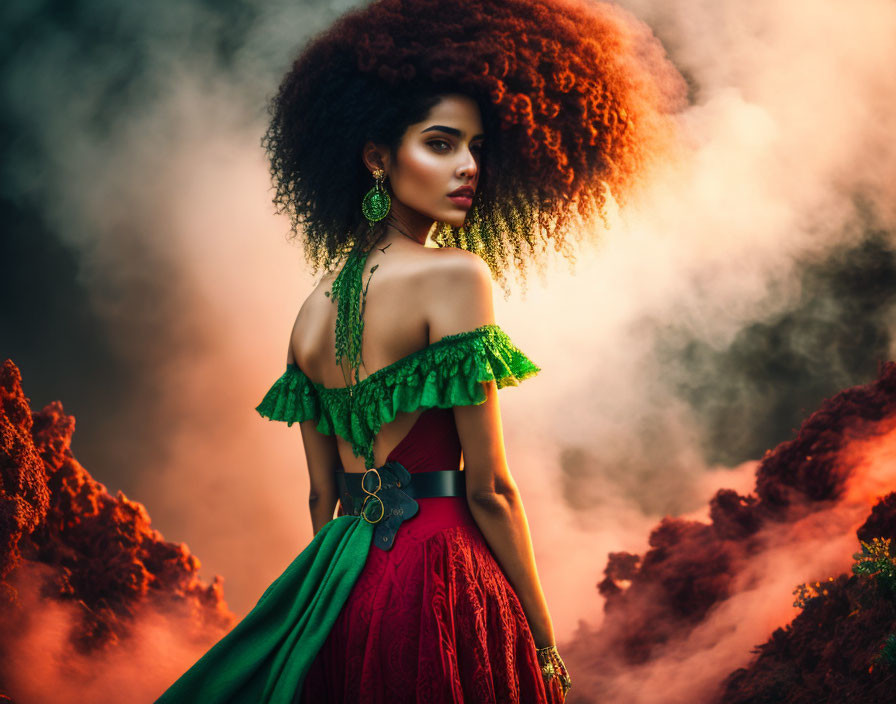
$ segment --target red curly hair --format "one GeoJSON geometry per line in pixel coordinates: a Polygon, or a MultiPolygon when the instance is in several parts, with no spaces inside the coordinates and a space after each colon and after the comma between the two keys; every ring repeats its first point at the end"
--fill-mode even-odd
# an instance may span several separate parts
{"type": "Polygon", "coordinates": [[[518,266],[542,243],[568,254],[569,233],[596,216],[604,218],[608,193],[622,204],[669,134],[668,114],[682,105],[686,86],[647,27],[616,6],[585,0],[450,0],[380,0],[348,13],[306,47],[284,79],[271,105],[272,120],[265,138],[277,191],[274,202],[291,216],[294,233],[301,229],[309,262],[329,268],[348,249],[374,237],[361,216],[359,202],[372,183],[360,160],[361,148],[368,139],[396,147],[406,126],[422,119],[438,93],[461,92],[478,100],[486,130],[480,186],[463,228],[438,223],[436,241],[478,252],[498,276],[512,263],[518,266]]]}

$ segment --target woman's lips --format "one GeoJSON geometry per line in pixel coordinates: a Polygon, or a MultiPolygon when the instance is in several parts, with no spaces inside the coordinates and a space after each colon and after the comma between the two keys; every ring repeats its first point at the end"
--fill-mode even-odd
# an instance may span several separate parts
{"type": "Polygon", "coordinates": [[[451,200],[457,205],[464,208],[470,208],[472,203],[472,196],[464,195],[459,195],[455,196],[448,196],[450,200],[451,200]]]}

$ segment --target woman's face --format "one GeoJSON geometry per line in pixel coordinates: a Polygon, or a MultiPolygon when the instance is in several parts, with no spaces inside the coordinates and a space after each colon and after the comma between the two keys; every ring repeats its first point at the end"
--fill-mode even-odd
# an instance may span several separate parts
{"type": "Polygon", "coordinates": [[[395,199],[403,206],[421,216],[456,226],[462,226],[478,183],[484,132],[478,105],[472,98],[462,95],[444,95],[424,120],[408,127],[393,159],[385,159],[385,170],[395,199]],[[462,186],[469,190],[468,196],[450,196],[462,186]]]}

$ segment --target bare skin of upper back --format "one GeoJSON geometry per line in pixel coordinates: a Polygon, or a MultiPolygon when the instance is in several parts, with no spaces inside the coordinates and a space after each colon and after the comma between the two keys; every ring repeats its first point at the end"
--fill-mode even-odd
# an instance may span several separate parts
{"type": "MultiPolygon", "coordinates": [[[[490,275],[484,262],[476,255],[459,249],[424,247],[399,233],[392,233],[375,246],[368,255],[362,281],[367,288],[362,343],[363,364],[359,371],[360,380],[450,334],[466,331],[494,321],[490,275]]],[[[335,334],[336,306],[327,295],[340,266],[335,271],[325,274],[301,307],[291,333],[288,362],[295,362],[310,379],[327,387],[346,387],[344,371],[335,361],[335,334]]],[[[422,411],[399,413],[394,421],[383,426],[374,443],[374,455],[377,465],[384,463],[389,453],[408,432],[422,411]]],[[[364,472],[364,458],[355,457],[348,442],[336,437],[338,453],[344,470],[364,472]]]]}

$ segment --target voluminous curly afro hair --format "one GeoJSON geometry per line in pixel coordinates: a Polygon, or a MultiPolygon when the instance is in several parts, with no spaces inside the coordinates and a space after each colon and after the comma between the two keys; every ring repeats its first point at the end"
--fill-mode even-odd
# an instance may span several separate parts
{"type": "Polygon", "coordinates": [[[596,216],[604,218],[608,193],[621,204],[667,134],[668,113],[679,106],[685,86],[647,26],[615,6],[583,0],[380,0],[346,14],[306,46],[285,77],[270,105],[271,121],[262,143],[270,156],[278,209],[290,215],[293,233],[301,235],[312,270],[332,267],[351,247],[366,246],[379,235],[363,218],[359,204],[373,182],[361,159],[362,147],[369,140],[396,150],[407,127],[423,120],[442,94],[467,94],[479,104],[486,133],[477,192],[463,228],[437,223],[436,242],[477,252],[500,279],[510,264],[520,269],[530,254],[548,244],[569,255],[569,235],[596,216]]]}

